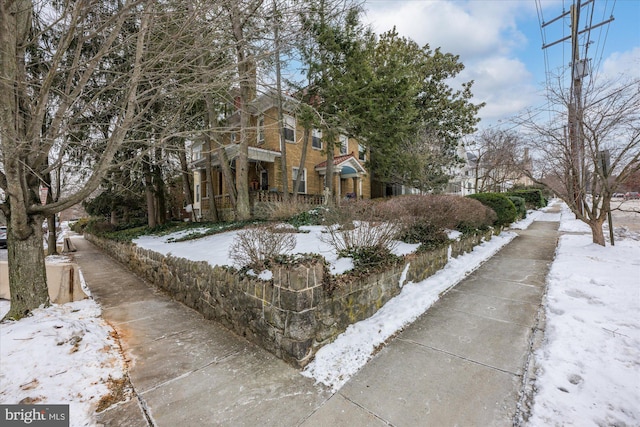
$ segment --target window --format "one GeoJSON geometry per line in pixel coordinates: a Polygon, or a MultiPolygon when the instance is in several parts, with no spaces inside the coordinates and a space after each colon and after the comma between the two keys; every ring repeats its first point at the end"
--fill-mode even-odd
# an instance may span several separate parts
{"type": "Polygon", "coordinates": [[[318,149],[322,149],[322,133],[320,130],[314,129],[312,131],[312,147],[318,149]]]}
{"type": "Polygon", "coordinates": [[[264,144],[265,140],[264,123],[264,117],[260,117],[258,118],[257,129],[257,144],[259,145],[264,144]]]}
{"type": "Polygon", "coordinates": [[[359,144],[358,145],[358,156],[359,160],[364,161],[366,161],[366,148],[363,146],[359,144]]]}
{"type": "Polygon", "coordinates": [[[295,143],[295,132],[296,122],[294,117],[288,115],[284,115],[284,121],[283,125],[284,129],[284,137],[285,141],[291,143],[295,143]]]}
{"type": "Polygon", "coordinates": [[[192,154],[192,159],[194,160],[198,160],[202,158],[202,145],[198,145],[198,146],[193,147],[192,154]]]}
{"type": "MultiPolygon", "coordinates": [[[[306,193],[306,169],[303,169],[302,175],[299,188],[298,189],[298,193],[306,193]]],[[[294,167],[293,169],[292,167],[292,188],[294,188],[295,184],[295,182],[298,176],[299,168],[294,167]]]]}
{"type": "Polygon", "coordinates": [[[232,144],[237,142],[236,141],[237,137],[236,132],[232,132],[230,137],[231,141],[232,144]]]}
{"type": "Polygon", "coordinates": [[[347,154],[348,150],[348,139],[346,136],[342,135],[340,135],[340,154],[342,155],[347,154]]]}

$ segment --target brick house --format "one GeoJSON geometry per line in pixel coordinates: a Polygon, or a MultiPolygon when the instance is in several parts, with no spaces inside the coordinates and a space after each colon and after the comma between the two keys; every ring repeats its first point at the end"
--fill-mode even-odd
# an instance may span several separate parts
{"type": "MultiPolygon", "coordinates": [[[[278,121],[277,96],[272,92],[260,96],[250,104],[251,125],[247,132],[249,140],[249,183],[251,203],[281,201],[283,192],[283,179],[278,121]]],[[[311,204],[323,204],[323,192],[326,173],[326,144],[319,129],[312,129],[304,166],[300,171],[300,160],[302,156],[304,129],[296,118],[295,110],[300,101],[285,95],[283,101],[283,120],[286,149],[288,189],[291,194],[297,174],[302,173],[298,201],[311,204]]],[[[193,144],[191,168],[194,172],[194,209],[197,216],[203,216],[209,208],[210,197],[214,196],[218,210],[231,209],[228,188],[220,167],[221,146],[200,141],[193,144]],[[213,195],[208,194],[207,176],[212,178],[213,195]],[[211,174],[207,174],[208,159],[210,159],[211,174]]],[[[354,139],[341,134],[334,150],[333,186],[335,198],[371,198],[371,185],[370,176],[364,166],[368,152],[354,139]]],[[[227,127],[219,136],[235,177],[234,159],[238,154],[239,112],[237,111],[227,119],[227,127]]]]}

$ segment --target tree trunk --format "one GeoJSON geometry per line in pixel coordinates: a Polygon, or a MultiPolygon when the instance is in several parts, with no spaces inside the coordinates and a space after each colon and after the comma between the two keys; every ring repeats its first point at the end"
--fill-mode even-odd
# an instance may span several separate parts
{"type": "Polygon", "coordinates": [[[191,206],[191,210],[190,215],[191,221],[196,221],[195,213],[193,209],[193,192],[192,187],[191,174],[190,174],[186,157],[186,153],[184,149],[184,142],[182,142],[182,147],[178,148],[178,155],[181,168],[182,181],[185,198],[186,205],[191,206]]]}
{"type": "Polygon", "coordinates": [[[248,220],[251,216],[250,208],[248,174],[249,170],[248,153],[248,133],[251,117],[248,106],[255,96],[256,90],[256,70],[255,61],[252,57],[247,45],[244,26],[248,22],[241,16],[238,4],[232,3],[231,23],[236,45],[235,47],[240,89],[240,132],[238,148],[238,155],[236,159],[236,181],[237,199],[236,212],[239,220],[248,220]]]}
{"type": "Polygon", "coordinates": [[[213,185],[213,176],[211,162],[212,162],[211,155],[210,151],[206,153],[207,163],[205,171],[206,177],[206,186],[207,184],[206,193],[208,196],[209,204],[209,208],[206,216],[208,220],[215,222],[219,222],[219,218],[216,205],[214,192],[213,185]]]}
{"type": "MultiPolygon", "coordinates": [[[[276,83],[278,124],[279,146],[281,153],[282,188],[283,194],[283,199],[285,203],[287,202],[289,197],[288,184],[288,172],[286,143],[284,135],[283,110],[281,79],[280,49],[279,28],[279,23],[276,18],[274,21],[275,60],[276,70],[276,83]]],[[[273,13],[275,17],[277,14],[277,2],[273,0],[273,13]]],[[[294,188],[294,195],[296,192],[294,188]]]]}
{"type": "Polygon", "coordinates": [[[227,187],[232,207],[235,209],[237,205],[237,194],[231,166],[225,150],[224,146],[220,146],[218,149],[218,154],[220,163],[220,167],[227,187]]]}
{"type": "Polygon", "coordinates": [[[156,213],[155,200],[153,188],[153,182],[150,162],[149,158],[145,156],[145,159],[143,160],[145,191],[145,195],[147,207],[148,227],[153,228],[157,226],[156,217],[157,217],[156,213]]]}
{"type": "Polygon", "coordinates": [[[55,214],[47,216],[47,226],[48,230],[47,237],[47,255],[57,255],[57,235],[55,214]]]}
{"type": "Polygon", "coordinates": [[[327,197],[327,204],[331,206],[335,203],[334,194],[333,175],[334,145],[333,132],[329,132],[328,138],[326,140],[327,144],[326,169],[325,168],[326,173],[325,177],[326,181],[326,185],[325,185],[327,197]]]}
{"type": "Polygon", "coordinates": [[[304,172],[304,165],[306,160],[306,156],[308,148],[308,144],[311,133],[309,127],[305,127],[304,130],[302,150],[300,162],[296,179],[293,190],[293,200],[296,201],[302,176],[304,172]]]}
{"type": "Polygon", "coordinates": [[[44,217],[36,216],[28,219],[31,232],[25,239],[17,239],[12,231],[11,224],[8,228],[8,249],[9,281],[11,297],[11,307],[5,318],[17,320],[27,315],[33,309],[41,306],[48,307],[50,303],[46,278],[45,260],[43,246],[43,237],[42,224],[44,217]]]}
{"type": "Polygon", "coordinates": [[[229,195],[232,206],[235,210],[236,204],[236,191],[229,162],[226,153],[224,146],[218,142],[213,134],[212,130],[216,122],[216,112],[211,94],[205,96],[205,100],[207,108],[206,125],[209,132],[204,135],[208,149],[206,154],[207,158],[207,165],[206,170],[209,192],[210,197],[209,219],[215,222],[219,222],[219,217],[217,211],[217,207],[215,203],[214,192],[212,180],[212,155],[215,145],[217,150],[219,163],[223,176],[227,185],[229,195]]]}
{"type": "MultiPolygon", "coordinates": [[[[250,209],[249,191],[248,180],[248,172],[249,168],[248,161],[248,143],[246,133],[246,131],[249,125],[249,113],[243,111],[241,114],[240,147],[238,155],[236,159],[236,179],[237,201],[236,210],[238,220],[249,220],[251,216],[250,209]]],[[[243,110],[246,109],[246,105],[243,105],[243,110]]]]}
{"type": "Polygon", "coordinates": [[[605,238],[603,228],[604,216],[602,220],[589,221],[588,224],[590,226],[592,233],[592,242],[602,246],[606,246],[605,242],[605,238]]]}
{"type": "MultiPolygon", "coordinates": [[[[154,192],[156,204],[156,221],[159,226],[166,223],[167,216],[166,214],[167,210],[166,195],[166,186],[162,175],[162,171],[160,167],[156,162],[152,167],[153,175],[154,192]]],[[[156,159],[160,159],[161,153],[156,153],[156,159]]]]}

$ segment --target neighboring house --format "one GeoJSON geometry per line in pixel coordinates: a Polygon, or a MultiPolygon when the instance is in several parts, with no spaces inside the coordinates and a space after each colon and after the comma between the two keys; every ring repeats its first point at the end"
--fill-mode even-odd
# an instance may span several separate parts
{"type": "MultiPolygon", "coordinates": [[[[274,93],[268,93],[258,97],[250,106],[251,116],[251,125],[247,132],[249,140],[249,186],[252,203],[259,202],[282,201],[283,180],[280,139],[278,121],[277,99],[274,93]]],[[[291,194],[297,174],[302,174],[297,200],[312,204],[319,204],[323,202],[327,161],[322,132],[316,129],[312,130],[304,165],[300,169],[300,161],[302,154],[304,129],[294,115],[299,101],[284,95],[283,120],[286,149],[288,189],[291,194]]],[[[209,208],[210,197],[215,197],[217,209],[231,208],[228,189],[220,167],[221,150],[225,149],[226,157],[231,163],[235,181],[234,158],[238,156],[239,147],[236,143],[239,130],[239,114],[238,110],[226,120],[228,127],[220,138],[221,143],[211,142],[212,148],[203,140],[192,145],[192,160],[191,167],[194,172],[194,210],[197,216],[203,216],[209,208]],[[206,182],[209,175],[212,181],[211,186],[206,182]],[[208,164],[212,169],[207,173],[208,164]]],[[[354,139],[341,134],[334,150],[333,173],[334,194],[336,198],[371,198],[371,187],[369,175],[364,167],[367,151],[354,139]]]]}
{"type": "Polygon", "coordinates": [[[450,171],[451,178],[448,184],[446,192],[449,194],[464,196],[478,192],[476,186],[477,181],[475,177],[482,173],[481,166],[476,155],[465,150],[465,148],[462,144],[458,146],[457,154],[459,158],[463,159],[463,163],[459,166],[454,168],[450,171]]]}
{"type": "Polygon", "coordinates": [[[528,170],[532,170],[532,160],[526,147],[525,149],[522,161],[517,165],[503,164],[497,164],[486,160],[485,156],[478,157],[478,155],[470,151],[466,151],[464,145],[458,146],[458,156],[464,160],[463,164],[451,171],[451,179],[447,188],[447,193],[451,194],[455,194],[463,196],[479,192],[496,191],[508,191],[516,185],[523,186],[530,186],[534,184],[533,180],[526,176],[523,171],[528,170]]]}

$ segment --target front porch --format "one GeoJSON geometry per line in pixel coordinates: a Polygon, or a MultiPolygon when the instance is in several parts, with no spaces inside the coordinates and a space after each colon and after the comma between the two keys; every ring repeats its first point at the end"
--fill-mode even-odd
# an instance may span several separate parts
{"type": "MultiPolygon", "coordinates": [[[[258,212],[264,209],[269,205],[285,202],[284,193],[275,191],[251,190],[249,194],[252,215],[259,218],[258,212]]],[[[214,201],[219,217],[226,221],[232,221],[234,218],[234,212],[230,194],[214,195],[214,201]]],[[[309,209],[324,204],[324,196],[315,194],[297,194],[294,200],[293,194],[289,193],[289,203],[294,201],[298,204],[308,205],[309,209]]],[[[208,212],[211,206],[209,197],[201,199],[201,212],[208,212]]],[[[203,217],[201,213],[198,217],[203,217]]]]}
{"type": "MultiPolygon", "coordinates": [[[[248,174],[250,203],[252,215],[256,217],[263,217],[269,210],[268,204],[284,203],[283,179],[287,180],[289,189],[293,188],[298,167],[291,166],[292,173],[284,175],[279,160],[280,152],[250,146],[249,155],[249,169],[248,174]]],[[[214,204],[219,218],[226,221],[234,219],[233,205],[229,193],[229,185],[235,185],[236,176],[234,160],[237,155],[237,147],[233,149],[225,149],[228,159],[232,161],[231,166],[234,184],[230,184],[223,177],[218,153],[213,153],[209,158],[210,166],[207,166],[207,159],[201,159],[193,164],[198,170],[195,188],[195,210],[197,218],[206,218],[214,204]]],[[[370,186],[366,178],[366,171],[352,153],[334,157],[333,178],[334,200],[370,198],[370,186]]],[[[290,191],[288,201],[313,207],[327,203],[325,194],[326,178],[326,161],[311,167],[315,173],[307,173],[307,168],[304,168],[299,192],[294,199],[290,191]]]]}

